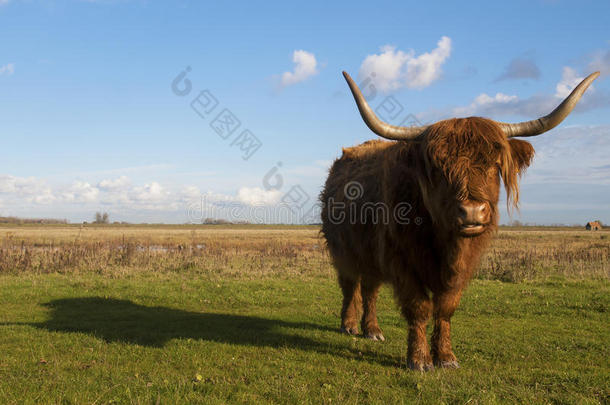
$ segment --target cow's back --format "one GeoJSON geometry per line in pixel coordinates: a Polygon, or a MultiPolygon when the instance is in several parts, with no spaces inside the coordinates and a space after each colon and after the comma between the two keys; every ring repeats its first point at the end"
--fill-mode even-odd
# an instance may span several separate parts
{"type": "Polygon", "coordinates": [[[406,238],[414,242],[418,239],[413,233],[416,225],[412,222],[422,208],[415,172],[415,162],[409,160],[409,146],[393,142],[375,140],[353,147],[343,149],[343,155],[332,164],[323,192],[320,197],[322,204],[322,231],[326,239],[329,250],[336,264],[339,260],[355,274],[370,272],[387,279],[393,275],[386,274],[388,255],[394,255],[387,243],[406,238]]]}

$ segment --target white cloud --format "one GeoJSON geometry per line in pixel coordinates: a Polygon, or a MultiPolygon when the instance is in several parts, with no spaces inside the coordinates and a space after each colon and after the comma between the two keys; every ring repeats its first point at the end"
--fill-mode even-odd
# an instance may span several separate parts
{"type": "Polygon", "coordinates": [[[451,41],[449,37],[443,36],[438,42],[436,48],[429,52],[416,56],[413,50],[405,52],[398,50],[393,46],[387,45],[381,47],[381,54],[367,55],[360,68],[358,76],[362,79],[370,78],[377,89],[386,92],[398,89],[403,87],[416,88],[426,87],[439,78],[442,72],[441,67],[449,57],[451,53],[451,41]]]}
{"type": "MultiPolygon", "coordinates": [[[[610,218],[610,166],[606,152],[610,149],[610,125],[600,125],[598,126],[569,126],[557,128],[543,135],[525,139],[533,144],[536,152],[533,163],[524,175],[521,184],[520,196],[521,204],[521,221],[535,223],[581,223],[600,217],[606,223],[610,218]]],[[[511,220],[503,215],[505,221],[511,220]]]]}
{"type": "Polygon", "coordinates": [[[472,115],[479,111],[486,110],[493,106],[504,105],[513,105],[518,102],[518,97],[514,95],[510,96],[502,93],[498,93],[493,97],[483,93],[474,99],[474,100],[470,105],[463,107],[456,107],[453,111],[454,115],[461,116],[472,115]]]}
{"type": "Polygon", "coordinates": [[[191,201],[200,199],[202,194],[199,188],[191,185],[192,186],[187,186],[183,188],[181,192],[182,198],[185,201],[191,201]]]}
{"type": "Polygon", "coordinates": [[[123,190],[127,188],[132,184],[129,178],[125,176],[121,176],[115,179],[105,179],[99,182],[98,187],[103,190],[114,191],[123,190]]]}
{"type": "MultiPolygon", "coordinates": [[[[14,73],[15,69],[15,65],[13,63],[9,63],[3,66],[0,66],[0,75],[4,75],[4,74],[8,75],[12,75],[14,73]]],[[[2,5],[1,1],[3,0],[0,0],[0,5],[2,5]]]]}
{"type": "Polygon", "coordinates": [[[15,181],[16,183],[16,178],[12,176],[8,175],[0,175],[0,193],[11,193],[15,192],[16,188],[15,181]]]}
{"type": "Polygon", "coordinates": [[[34,199],[38,196],[43,200],[48,200],[47,196],[51,194],[51,190],[44,181],[31,177],[26,178],[7,175],[0,175],[0,193],[11,194],[21,197],[26,197],[29,199],[34,199]]]}
{"type": "MultiPolygon", "coordinates": [[[[198,185],[166,186],[155,180],[143,185],[133,185],[128,177],[124,176],[102,180],[98,182],[76,180],[69,184],[57,184],[49,185],[44,179],[32,177],[27,178],[8,175],[0,175],[0,193],[3,214],[25,217],[67,217],[71,220],[88,220],[94,212],[101,210],[111,213],[115,219],[132,221],[136,218],[146,221],[171,217],[178,221],[192,221],[197,222],[206,217],[222,218],[233,221],[277,222],[298,220],[285,215],[292,214],[291,208],[282,206],[281,198],[287,191],[286,187],[281,190],[266,190],[260,187],[241,187],[233,194],[224,194],[211,191],[202,192],[198,185]]],[[[315,164],[324,165],[323,161],[315,164]]]]}
{"type": "Polygon", "coordinates": [[[534,163],[524,178],[524,184],[574,183],[583,184],[599,184],[610,185],[610,167],[608,160],[607,152],[610,148],[610,126],[606,125],[599,126],[570,126],[556,129],[547,134],[529,139],[535,148],[536,152],[534,163]]]}
{"type": "MultiPolygon", "coordinates": [[[[578,75],[575,69],[567,66],[563,68],[562,77],[556,87],[555,97],[563,99],[568,96],[571,92],[585,77],[581,75],[578,75]]],[[[594,91],[592,84],[587,91],[587,93],[594,91]]]]}
{"type": "Polygon", "coordinates": [[[247,187],[243,187],[238,190],[237,199],[244,204],[249,205],[272,205],[278,203],[280,198],[282,194],[279,190],[264,190],[260,188],[256,187],[251,188],[247,187]]]}
{"type": "Polygon", "coordinates": [[[100,200],[101,203],[111,205],[117,205],[119,204],[127,206],[133,203],[129,195],[132,187],[131,179],[124,175],[114,179],[104,179],[98,183],[98,189],[102,192],[100,200]]]}
{"type": "Polygon", "coordinates": [[[66,192],[62,193],[62,196],[65,201],[71,203],[82,203],[93,202],[97,201],[100,191],[99,189],[86,182],[79,181],[75,181],[73,184],[66,192]]]}
{"type": "Polygon", "coordinates": [[[2,6],[8,4],[10,0],[0,0],[0,6],[2,6]]]}
{"type": "MultiPolygon", "coordinates": [[[[458,116],[467,116],[476,115],[488,117],[497,117],[505,115],[519,115],[527,117],[538,117],[550,113],[585,77],[579,74],[572,67],[564,67],[561,78],[556,86],[554,95],[535,95],[522,99],[515,95],[507,95],[500,92],[493,96],[483,93],[476,97],[469,105],[456,107],[452,109],[449,115],[458,116]]],[[[592,84],[574,109],[578,111],[585,111],[604,106],[610,105],[610,95],[601,91],[595,91],[592,84]]]]}
{"type": "Polygon", "coordinates": [[[93,185],[89,182],[78,180],[66,187],[60,185],[51,188],[44,180],[32,177],[25,178],[8,175],[0,175],[0,195],[7,196],[14,206],[25,203],[38,204],[47,204],[54,203],[65,206],[72,204],[87,204],[100,203],[114,206],[120,209],[136,209],[140,208],[155,209],[162,207],[167,207],[178,202],[177,196],[163,187],[157,182],[152,182],[143,186],[132,186],[130,180],[124,176],[115,179],[99,181],[98,186],[93,185]]]}
{"type": "Polygon", "coordinates": [[[142,202],[159,202],[165,199],[169,194],[158,182],[152,182],[142,187],[134,187],[131,195],[134,200],[142,202]]]}
{"type": "Polygon", "coordinates": [[[46,205],[51,204],[57,201],[57,199],[55,195],[53,195],[50,189],[25,199],[29,203],[33,203],[42,205],[46,205]]]}
{"type": "Polygon", "coordinates": [[[314,54],[303,50],[296,50],[293,52],[294,72],[283,72],[281,79],[281,86],[284,87],[292,85],[301,82],[318,73],[317,66],[317,62],[314,54]]]}

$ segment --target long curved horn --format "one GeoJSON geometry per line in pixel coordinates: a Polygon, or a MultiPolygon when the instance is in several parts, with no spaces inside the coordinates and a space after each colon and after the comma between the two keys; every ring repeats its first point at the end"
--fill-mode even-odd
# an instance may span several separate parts
{"type": "Polygon", "coordinates": [[[367,126],[376,134],[384,138],[394,140],[412,140],[418,137],[428,126],[410,127],[405,127],[395,126],[384,122],[379,119],[370,107],[356,84],[349,75],[343,70],[343,74],[349,86],[362,117],[367,126]]]}
{"type": "Polygon", "coordinates": [[[498,122],[508,138],[536,136],[550,130],[561,123],[571,112],[591,83],[599,76],[600,72],[596,72],[591,74],[583,80],[581,82],[562,103],[549,114],[543,117],[533,120],[514,124],[498,122]]]}

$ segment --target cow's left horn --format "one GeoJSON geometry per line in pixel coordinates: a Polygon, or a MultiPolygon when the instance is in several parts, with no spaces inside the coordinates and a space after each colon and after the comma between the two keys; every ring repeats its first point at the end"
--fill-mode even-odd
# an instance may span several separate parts
{"type": "Polygon", "coordinates": [[[561,123],[571,112],[591,83],[599,76],[600,72],[596,72],[591,74],[583,80],[559,106],[549,114],[543,117],[533,120],[514,124],[504,123],[499,123],[504,132],[508,138],[517,137],[526,137],[539,135],[553,128],[561,123]]]}
{"type": "Polygon", "coordinates": [[[384,122],[379,119],[370,107],[356,84],[349,75],[343,70],[343,74],[347,82],[354,97],[361,115],[368,127],[376,134],[387,139],[396,140],[412,140],[419,136],[428,126],[408,127],[395,126],[384,122]]]}

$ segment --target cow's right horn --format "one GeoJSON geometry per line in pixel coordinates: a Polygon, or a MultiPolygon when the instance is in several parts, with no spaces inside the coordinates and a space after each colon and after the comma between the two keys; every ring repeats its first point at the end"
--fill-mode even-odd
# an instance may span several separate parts
{"type": "Polygon", "coordinates": [[[600,72],[596,72],[591,74],[583,80],[559,106],[549,114],[543,117],[534,120],[513,124],[498,122],[508,138],[517,137],[526,137],[539,135],[553,128],[561,123],[571,112],[591,83],[599,76],[600,72]]]}
{"type": "Polygon", "coordinates": [[[394,140],[412,140],[418,137],[428,126],[408,127],[395,126],[384,122],[379,119],[370,107],[356,84],[350,76],[343,70],[343,74],[348,84],[353,95],[361,115],[364,121],[371,130],[378,135],[384,138],[394,140]]]}

